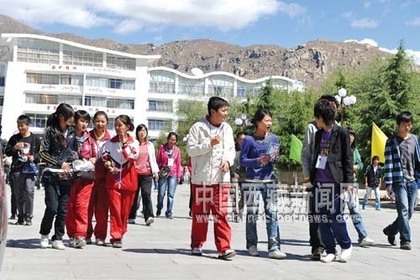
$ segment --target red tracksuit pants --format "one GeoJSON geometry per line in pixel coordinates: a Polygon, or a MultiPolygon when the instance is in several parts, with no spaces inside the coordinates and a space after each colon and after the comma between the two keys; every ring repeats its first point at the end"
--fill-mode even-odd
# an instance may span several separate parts
{"type": "Polygon", "coordinates": [[[122,240],[123,236],[127,231],[127,227],[128,219],[136,192],[135,190],[126,190],[120,189],[111,188],[107,189],[108,193],[108,197],[110,212],[110,227],[111,243],[116,240],[122,240]]]}
{"type": "Polygon", "coordinates": [[[67,210],[66,223],[67,233],[70,238],[75,238],[86,237],[87,228],[88,220],[88,208],[91,194],[94,182],[82,179],[77,179],[73,184],[70,194],[69,203],[68,201],[67,210]]]}
{"type": "Polygon", "coordinates": [[[107,235],[108,213],[109,206],[108,205],[108,197],[107,190],[105,187],[105,180],[104,178],[97,180],[96,179],[93,187],[90,202],[89,200],[88,219],[87,238],[91,238],[93,233],[96,239],[100,239],[105,241],[107,235]],[[96,224],[93,229],[92,223],[93,215],[95,215],[96,224]]]}
{"type": "Polygon", "coordinates": [[[208,224],[210,211],[212,212],[214,224],[214,234],[215,244],[218,252],[224,252],[228,249],[230,249],[231,237],[231,229],[226,217],[228,208],[229,190],[230,186],[226,184],[224,185],[200,185],[192,184],[192,219],[191,242],[191,248],[197,247],[201,249],[207,238],[208,224]]]}

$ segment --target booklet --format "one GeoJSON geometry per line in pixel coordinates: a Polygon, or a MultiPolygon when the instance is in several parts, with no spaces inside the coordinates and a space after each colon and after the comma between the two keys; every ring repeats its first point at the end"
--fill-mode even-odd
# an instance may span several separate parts
{"type": "Polygon", "coordinates": [[[280,151],[280,144],[278,143],[270,143],[270,144],[267,151],[267,155],[269,155],[272,162],[273,161],[278,160],[279,155],[280,151]]]}

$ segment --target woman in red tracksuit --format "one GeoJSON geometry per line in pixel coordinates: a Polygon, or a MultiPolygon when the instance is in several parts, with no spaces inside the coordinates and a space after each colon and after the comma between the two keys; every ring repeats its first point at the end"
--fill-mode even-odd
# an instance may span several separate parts
{"type": "MultiPolygon", "coordinates": [[[[70,239],[70,246],[77,248],[83,248],[86,244],[86,237],[88,221],[88,207],[93,186],[93,178],[91,179],[80,177],[74,181],[71,191],[67,211],[66,223],[67,233],[70,239]]],[[[90,136],[87,130],[86,130],[90,122],[90,117],[89,113],[83,110],[75,111],[75,133],[79,148],[79,157],[84,160],[89,160],[94,164],[96,160],[96,153],[94,140],[90,136]]]]}
{"type": "Polygon", "coordinates": [[[94,127],[90,132],[90,137],[94,140],[97,157],[95,168],[95,179],[89,203],[88,216],[88,223],[87,236],[86,240],[88,244],[92,243],[91,237],[94,233],[96,241],[96,245],[101,246],[106,246],[105,242],[107,234],[108,210],[109,209],[107,192],[105,186],[105,177],[107,172],[104,168],[100,152],[104,144],[111,139],[111,134],[106,128],[108,124],[108,115],[103,111],[97,111],[93,118],[93,123],[94,127]],[[96,225],[95,225],[94,229],[92,225],[93,214],[95,214],[96,225]]]}
{"type": "Polygon", "coordinates": [[[139,142],[128,134],[128,131],[133,131],[134,127],[128,115],[119,115],[115,120],[115,130],[117,135],[107,142],[102,149],[102,158],[104,166],[108,171],[106,175],[106,187],[108,195],[108,199],[110,210],[110,227],[111,243],[114,248],[121,248],[123,236],[126,233],[129,214],[132,206],[137,187],[137,174],[134,162],[137,158],[139,154],[139,142]]]}

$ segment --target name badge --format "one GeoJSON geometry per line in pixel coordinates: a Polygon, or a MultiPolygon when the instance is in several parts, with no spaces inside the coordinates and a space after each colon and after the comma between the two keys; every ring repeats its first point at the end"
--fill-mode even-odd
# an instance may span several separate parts
{"type": "Polygon", "coordinates": [[[316,166],[317,169],[325,169],[327,162],[327,156],[325,156],[319,155],[317,159],[316,166]]]}
{"type": "Polygon", "coordinates": [[[174,163],[174,159],[172,158],[168,158],[168,165],[166,166],[171,167],[172,167],[174,163]]]}

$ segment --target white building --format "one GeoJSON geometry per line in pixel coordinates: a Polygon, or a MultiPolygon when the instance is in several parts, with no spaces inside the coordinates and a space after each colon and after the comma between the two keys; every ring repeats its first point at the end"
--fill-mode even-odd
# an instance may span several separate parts
{"type": "Polygon", "coordinates": [[[31,34],[1,34],[0,43],[0,115],[3,128],[2,138],[8,139],[16,130],[16,120],[20,114],[30,115],[32,122],[32,131],[42,134],[48,116],[55,111],[57,105],[64,102],[73,105],[75,110],[84,109],[92,115],[99,110],[105,111],[110,118],[109,128],[113,129],[115,117],[121,114],[128,114],[136,125],[142,123],[148,125],[150,138],[159,137],[160,132],[168,122],[175,126],[177,102],[181,99],[195,99],[206,100],[213,95],[228,97],[245,97],[249,94],[256,94],[268,79],[271,79],[273,86],[281,89],[302,91],[304,86],[301,82],[280,76],[267,77],[256,80],[247,80],[226,72],[214,72],[205,74],[195,71],[195,75],[188,75],[166,67],[149,68],[149,63],[160,58],[160,55],[137,55],[93,47],[51,37],[31,34]]]}

